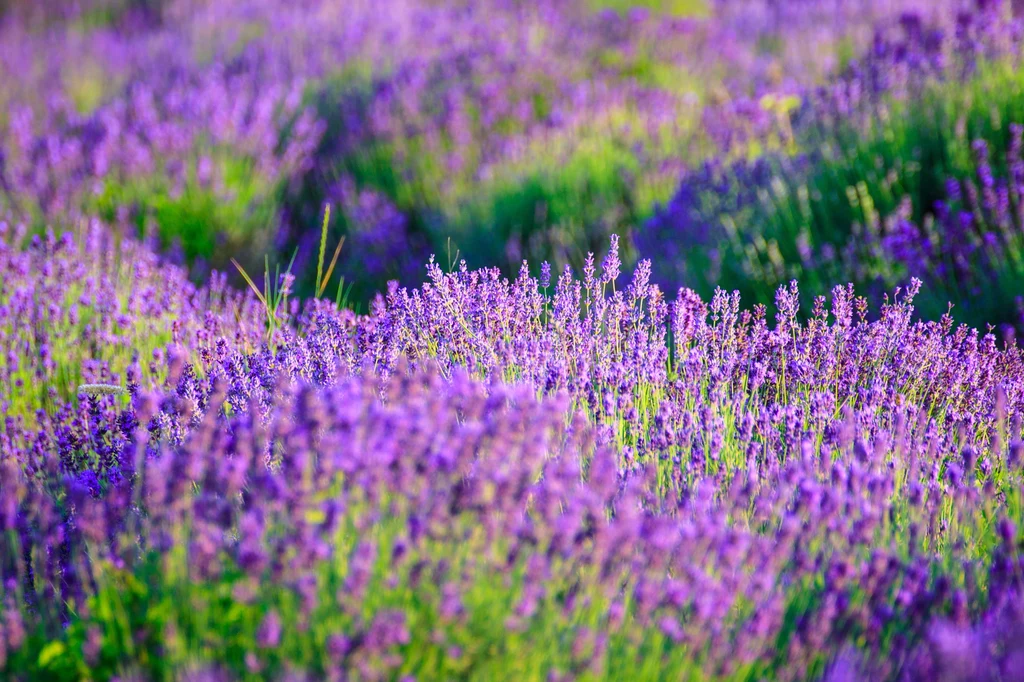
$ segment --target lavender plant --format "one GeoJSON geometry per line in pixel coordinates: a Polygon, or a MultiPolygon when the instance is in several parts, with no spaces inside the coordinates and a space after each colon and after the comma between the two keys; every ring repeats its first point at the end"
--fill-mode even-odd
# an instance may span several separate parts
{"type": "Polygon", "coordinates": [[[0,408],[8,421],[33,423],[39,413],[52,411],[75,397],[84,384],[116,385],[126,390],[144,384],[159,385],[168,359],[167,347],[187,348],[196,355],[212,353],[217,339],[225,335],[241,348],[257,348],[262,341],[263,318],[253,299],[239,296],[219,274],[201,289],[190,283],[182,271],[161,261],[147,248],[131,240],[117,238],[96,221],[59,237],[51,233],[29,238],[27,227],[0,222],[0,408]]]}
{"type": "MultiPolygon", "coordinates": [[[[33,422],[6,420],[1,448],[3,497],[4,673],[16,679],[134,676],[162,680],[203,673],[229,679],[286,677],[460,679],[504,677],[786,679],[860,674],[866,679],[927,679],[952,659],[965,676],[1015,674],[1020,656],[1012,637],[996,652],[970,645],[992,627],[1019,628],[1024,390],[1021,351],[964,327],[913,319],[917,283],[869,318],[867,303],[842,286],[801,322],[796,285],[779,290],[774,325],[763,307],[741,312],[738,298],[721,291],[709,305],[687,290],[668,303],[642,264],[624,287],[615,243],[598,268],[590,265],[579,281],[567,270],[552,285],[548,267],[508,282],[496,270],[444,272],[432,264],[421,290],[393,289],[363,318],[319,300],[284,311],[276,346],[258,342],[264,327],[251,323],[240,337],[226,323],[193,353],[167,352],[162,367],[129,385],[129,400],[87,392],[40,411],[33,422]]],[[[27,258],[15,274],[28,290],[49,261],[27,258]]],[[[197,332],[218,314],[193,311],[197,332]]],[[[115,340],[99,338],[96,353],[115,340]]]]}

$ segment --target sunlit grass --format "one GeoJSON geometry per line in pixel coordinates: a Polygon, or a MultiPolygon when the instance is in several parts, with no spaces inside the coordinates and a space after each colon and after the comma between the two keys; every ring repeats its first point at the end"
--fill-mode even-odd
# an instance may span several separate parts
{"type": "Polygon", "coordinates": [[[621,12],[636,8],[648,10],[659,13],[682,17],[703,17],[708,15],[710,11],[707,0],[586,0],[593,10],[609,9],[621,12]]]}

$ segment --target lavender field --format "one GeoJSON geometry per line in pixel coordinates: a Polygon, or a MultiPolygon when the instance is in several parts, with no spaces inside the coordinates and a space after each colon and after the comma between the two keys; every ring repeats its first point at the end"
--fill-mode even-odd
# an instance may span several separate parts
{"type": "Polygon", "coordinates": [[[0,681],[342,681],[1024,681],[1024,6],[989,0],[0,0],[0,681]]]}

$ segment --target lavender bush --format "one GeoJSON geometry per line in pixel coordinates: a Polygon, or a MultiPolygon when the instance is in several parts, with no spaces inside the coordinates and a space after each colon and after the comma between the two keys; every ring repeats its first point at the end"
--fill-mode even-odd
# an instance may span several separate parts
{"type": "MultiPolygon", "coordinates": [[[[508,281],[496,270],[444,272],[433,264],[421,290],[394,289],[361,318],[319,300],[278,306],[279,324],[267,325],[251,295],[233,296],[215,288],[178,292],[183,272],[164,264],[146,318],[175,314],[169,348],[148,364],[117,351],[118,335],[96,334],[76,349],[92,383],[122,387],[122,396],[94,387],[49,394],[49,403],[26,417],[33,395],[15,390],[3,429],[4,546],[4,672],[15,679],[135,677],[461,679],[505,677],[615,679],[641,677],[929,679],[953,660],[964,678],[1015,674],[1021,656],[1009,629],[1019,627],[1023,376],[1021,350],[951,323],[914,321],[915,282],[869,321],[867,303],[840,286],[808,322],[799,321],[796,286],[779,290],[774,324],[763,307],[741,312],[738,299],[721,291],[709,305],[685,290],[670,303],[649,280],[646,262],[623,287],[615,244],[600,265],[550,281],[549,268],[508,281]],[[1007,633],[1006,645],[993,650],[976,644],[991,627],[1007,633]]],[[[11,255],[3,299],[33,292],[57,270],[69,289],[96,287],[88,263],[105,247],[95,238],[39,242],[11,255]]],[[[63,379],[50,357],[12,334],[7,357],[45,386],[63,379]]],[[[47,297],[22,295],[34,328],[47,329],[47,297]]],[[[151,257],[128,246],[118,260],[146,276],[151,257]]],[[[109,278],[111,293],[132,291],[131,278],[109,278]]]]}

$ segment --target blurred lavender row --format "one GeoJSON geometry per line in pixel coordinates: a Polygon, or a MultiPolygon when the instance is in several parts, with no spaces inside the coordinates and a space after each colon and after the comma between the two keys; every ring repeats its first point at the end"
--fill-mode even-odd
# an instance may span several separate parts
{"type": "Polygon", "coordinates": [[[926,315],[937,319],[952,304],[955,318],[980,327],[992,324],[1020,330],[1024,321],[1021,259],[1021,101],[1019,82],[1020,48],[1024,27],[1004,2],[978,2],[939,21],[906,12],[886,30],[877,30],[870,49],[825,84],[806,90],[795,108],[792,122],[798,142],[789,153],[775,152],[748,159],[715,158],[686,173],[674,197],[657,208],[635,237],[640,252],[655,257],[655,280],[665,285],[685,282],[707,293],[718,286],[740,290],[750,299],[769,303],[776,288],[795,278],[815,294],[825,293],[837,282],[852,282],[876,296],[916,276],[926,282],[927,299],[920,302],[926,315]]]}
{"type": "MultiPolygon", "coordinates": [[[[901,12],[920,10],[919,20],[952,27],[958,2],[924,3],[858,0],[782,3],[764,0],[679,3],[617,11],[582,2],[430,3],[410,0],[282,3],[265,0],[125,2],[83,2],[62,21],[36,26],[15,6],[1,26],[4,83],[0,90],[0,200],[39,228],[93,216],[180,248],[199,276],[235,256],[252,267],[268,252],[285,262],[297,247],[296,272],[306,276],[316,255],[323,204],[336,207],[332,235],[348,234],[343,267],[365,301],[390,278],[413,284],[423,275],[420,265],[431,252],[457,251],[478,265],[499,264],[512,274],[523,257],[581,266],[585,253],[601,248],[611,234],[621,235],[630,259],[633,235],[659,201],[666,201],[687,169],[710,157],[728,159],[797,145],[791,118],[794,103],[870,49],[877,31],[894,26],[901,12]]],[[[902,59],[873,61],[883,73],[904,68],[902,59]]],[[[684,274],[671,283],[697,284],[684,274]]],[[[683,268],[681,258],[663,266],[683,268]]]]}

